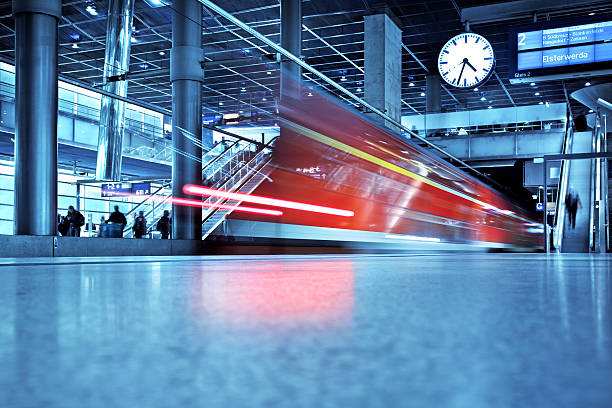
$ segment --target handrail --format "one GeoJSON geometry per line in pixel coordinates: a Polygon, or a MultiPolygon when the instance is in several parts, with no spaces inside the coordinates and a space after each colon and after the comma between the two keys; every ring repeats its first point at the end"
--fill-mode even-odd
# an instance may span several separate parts
{"type": "MultiPolygon", "coordinates": [[[[555,224],[553,241],[553,245],[557,252],[561,250],[564,228],[564,224],[566,211],[565,204],[565,198],[567,194],[569,180],[570,160],[563,159],[561,163],[559,185],[557,193],[557,200],[555,218],[555,224]]],[[[566,135],[562,154],[570,154],[573,142],[573,130],[572,121],[570,117],[567,122],[566,135]]]]}
{"type": "Polygon", "coordinates": [[[223,140],[214,144],[203,156],[202,161],[203,169],[210,164],[220,156],[232,147],[236,142],[234,142],[223,140]],[[226,146],[226,148],[210,160],[206,161],[205,157],[212,153],[218,146],[223,146],[221,145],[226,146]],[[228,141],[232,144],[228,147],[226,145],[228,141]]]}
{"type": "Polygon", "coordinates": [[[130,211],[125,214],[126,217],[131,214],[135,212],[137,208],[138,208],[144,204],[157,194],[159,192],[165,188],[171,185],[171,183],[166,183],[161,186],[151,194],[147,196],[144,200],[131,209],[130,211]]]}
{"type": "MultiPolygon", "coordinates": [[[[236,171],[234,175],[227,180],[219,187],[220,189],[229,190],[233,188],[235,184],[228,188],[226,186],[233,180],[235,176],[239,174],[252,163],[256,161],[269,154],[265,149],[270,149],[279,137],[280,136],[276,136],[265,145],[265,148],[261,149],[252,159],[247,162],[236,171]]],[[[202,224],[204,224],[218,209],[211,206],[203,213],[202,224]]],[[[228,200],[218,197],[214,197],[212,196],[207,198],[204,202],[210,202],[214,200],[215,204],[221,201],[226,201],[228,200]]],[[[255,167],[252,168],[256,171],[255,167]]],[[[241,179],[244,177],[242,175],[241,179]]]]}
{"type": "MultiPolygon", "coordinates": [[[[223,158],[229,157],[228,161],[218,168],[221,169],[226,164],[231,161],[233,156],[245,150],[247,146],[241,143],[241,141],[237,141],[231,145],[227,150],[223,152],[218,156],[206,165],[202,170],[202,178],[205,178],[205,173],[208,169],[219,161],[223,158]],[[233,148],[238,145],[239,148],[238,151],[232,151],[233,148]]],[[[214,170],[212,174],[216,174],[215,173],[220,170],[214,170]]]]}
{"type": "Polygon", "coordinates": [[[226,155],[227,152],[232,150],[236,145],[240,143],[240,141],[234,141],[229,147],[214,158],[205,164],[203,164],[202,173],[203,175],[205,170],[226,155]]]}

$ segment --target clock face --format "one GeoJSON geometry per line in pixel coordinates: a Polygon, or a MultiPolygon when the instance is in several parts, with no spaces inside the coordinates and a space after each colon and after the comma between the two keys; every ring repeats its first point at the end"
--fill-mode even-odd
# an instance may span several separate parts
{"type": "Polygon", "coordinates": [[[474,33],[462,33],[450,39],[443,47],[439,55],[438,62],[438,67],[440,74],[444,81],[453,86],[459,88],[469,88],[476,87],[487,79],[493,70],[495,61],[494,54],[491,44],[482,36],[474,33]]]}

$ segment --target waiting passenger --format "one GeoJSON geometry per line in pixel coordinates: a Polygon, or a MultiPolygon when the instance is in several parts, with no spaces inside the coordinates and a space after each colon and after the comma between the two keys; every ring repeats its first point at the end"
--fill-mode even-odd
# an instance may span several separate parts
{"type": "Polygon", "coordinates": [[[106,230],[107,228],[107,224],[104,216],[101,216],[98,232],[98,237],[107,237],[108,235],[106,230]]]}
{"type": "MultiPolygon", "coordinates": [[[[123,229],[124,231],[126,224],[127,226],[127,221],[124,215],[124,214],[119,211],[118,205],[114,206],[114,211],[109,217],[107,223],[112,223],[121,225],[120,226],[121,232],[120,232],[118,237],[122,237],[123,235],[123,229]]],[[[115,237],[114,234],[113,237],[115,237]]]]}
{"type": "Polygon", "coordinates": [[[146,236],[146,226],[147,222],[144,216],[144,211],[140,211],[138,217],[135,218],[133,228],[135,238],[142,238],[145,234],[146,236]]]}
{"type": "Polygon", "coordinates": [[[171,221],[169,217],[169,212],[168,210],[164,210],[164,214],[163,215],[159,220],[156,226],[156,230],[160,232],[161,232],[161,238],[164,239],[168,239],[170,235],[171,229],[171,221]]]}
{"type": "Polygon", "coordinates": [[[69,230],[69,225],[67,221],[65,216],[60,216],[62,215],[58,214],[58,222],[57,229],[59,233],[61,236],[65,236],[68,234],[69,230]]]}
{"type": "Polygon", "coordinates": [[[80,237],[80,232],[81,228],[85,223],[85,219],[83,215],[72,206],[69,206],[68,211],[66,218],[69,227],[68,230],[68,235],[75,237],[80,237]]]}

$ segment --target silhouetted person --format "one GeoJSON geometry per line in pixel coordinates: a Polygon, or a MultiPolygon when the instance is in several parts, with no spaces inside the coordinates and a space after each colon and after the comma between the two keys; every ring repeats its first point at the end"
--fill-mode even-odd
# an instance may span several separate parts
{"type": "Polygon", "coordinates": [[[142,238],[145,234],[146,236],[146,224],[147,222],[144,216],[144,211],[140,211],[138,216],[135,218],[133,228],[135,238],[142,238]]]}
{"type": "Polygon", "coordinates": [[[85,225],[85,219],[83,215],[72,206],[69,206],[68,211],[66,218],[68,225],[68,235],[75,237],[80,237],[80,232],[81,226],[85,225]]]}
{"type": "Polygon", "coordinates": [[[106,229],[107,226],[106,221],[104,216],[101,216],[98,232],[98,237],[105,237],[105,235],[108,236],[106,229]]]}
{"type": "Polygon", "coordinates": [[[164,214],[163,215],[159,220],[156,226],[157,231],[161,232],[161,238],[164,239],[168,239],[171,231],[171,221],[169,217],[169,212],[168,210],[164,210],[164,214]]]}
{"type": "Polygon", "coordinates": [[[567,193],[565,200],[566,209],[568,214],[569,221],[567,226],[571,226],[572,230],[575,230],[576,218],[577,212],[579,208],[582,208],[581,200],[578,194],[572,191],[567,193]]]}
{"type": "Polygon", "coordinates": [[[123,213],[120,212],[118,206],[114,206],[114,211],[109,217],[107,223],[111,223],[120,224],[121,226],[121,232],[120,237],[124,236],[123,235],[123,229],[124,231],[126,224],[127,226],[127,221],[123,213]]]}
{"type": "Polygon", "coordinates": [[[69,224],[65,216],[60,216],[62,215],[58,214],[58,228],[57,226],[58,231],[61,236],[65,236],[68,234],[69,230],[69,224]]]}

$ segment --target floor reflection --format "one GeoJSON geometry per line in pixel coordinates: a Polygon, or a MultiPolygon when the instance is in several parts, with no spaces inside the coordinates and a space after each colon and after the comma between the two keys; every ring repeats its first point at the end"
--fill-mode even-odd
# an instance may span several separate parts
{"type": "Polygon", "coordinates": [[[243,270],[236,270],[236,265],[228,264],[207,273],[194,273],[190,275],[191,284],[190,303],[193,312],[202,323],[222,328],[230,328],[234,330],[251,330],[263,327],[308,330],[309,328],[328,329],[346,326],[351,323],[354,301],[354,282],[352,259],[335,260],[301,261],[287,263],[282,261],[260,262],[252,264],[243,270]]]}

